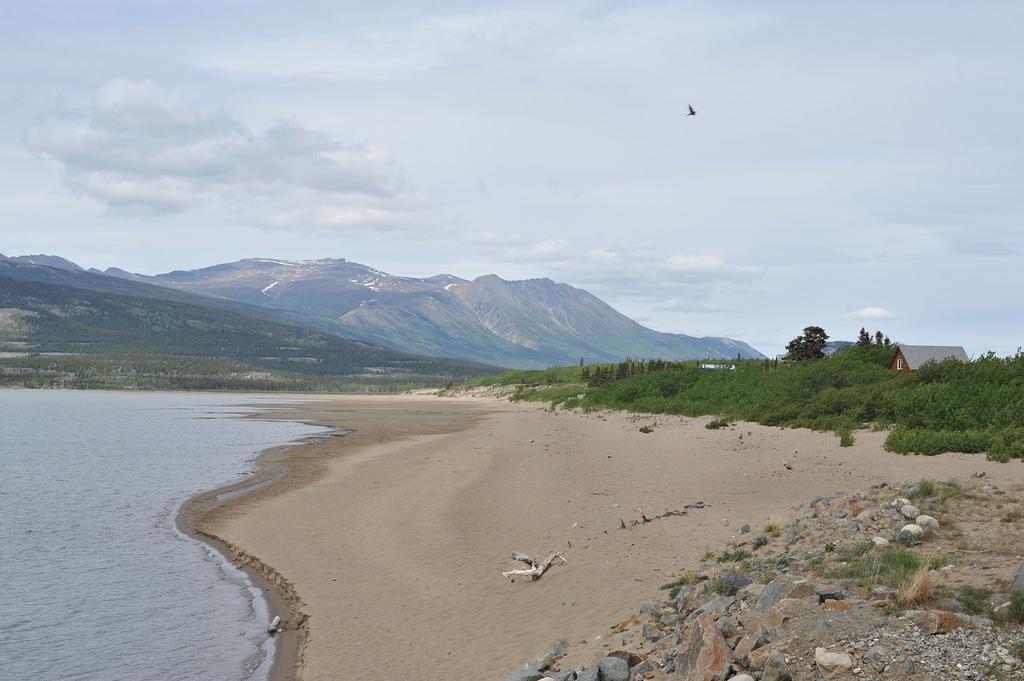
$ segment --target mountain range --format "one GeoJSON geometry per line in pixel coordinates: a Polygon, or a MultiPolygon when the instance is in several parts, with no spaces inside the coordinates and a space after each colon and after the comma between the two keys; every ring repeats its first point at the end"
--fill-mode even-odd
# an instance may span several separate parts
{"type": "Polygon", "coordinates": [[[763,357],[760,353],[743,342],[721,337],[696,337],[655,331],[642,326],[584,290],[542,278],[508,282],[493,274],[469,280],[445,274],[427,278],[398,277],[342,258],[301,261],[255,258],[198,269],[147,276],[116,268],[86,272],[75,263],[56,256],[32,255],[7,260],[152,285],[222,301],[232,301],[294,323],[309,326],[332,334],[412,354],[436,357],[452,357],[495,366],[533,368],[577,362],[581,357],[588,363],[620,361],[628,356],[669,359],[763,357]]]}
{"type": "MultiPolygon", "coordinates": [[[[115,366],[115,373],[137,373],[139,366],[156,367],[152,373],[162,375],[168,371],[225,374],[231,379],[223,385],[238,387],[234,377],[240,373],[262,377],[278,386],[283,382],[316,388],[327,378],[345,377],[360,384],[437,384],[497,372],[497,367],[458,359],[418,356],[342,337],[295,322],[283,313],[244,304],[84,270],[70,263],[35,264],[41,259],[0,258],[0,358],[14,363],[16,371],[30,372],[36,354],[54,366],[43,366],[47,374],[68,371],[69,358],[88,356],[115,366]],[[219,359],[212,369],[199,358],[219,359]],[[190,358],[186,363],[168,358],[190,358]]],[[[70,385],[81,385],[83,376],[98,372],[96,363],[70,367],[78,374],[70,385]]],[[[195,387],[219,387],[206,376],[195,387]]],[[[179,374],[174,385],[187,388],[179,374]]]]}

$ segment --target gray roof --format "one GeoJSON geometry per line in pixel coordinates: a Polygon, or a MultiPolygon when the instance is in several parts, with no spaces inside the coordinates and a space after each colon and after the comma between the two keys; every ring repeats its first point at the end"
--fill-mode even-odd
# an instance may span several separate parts
{"type": "Polygon", "coordinates": [[[911,370],[917,370],[922,365],[929,361],[941,362],[946,359],[955,359],[962,362],[969,362],[969,357],[962,346],[930,346],[902,345],[898,346],[907,362],[908,366],[911,370]]]}

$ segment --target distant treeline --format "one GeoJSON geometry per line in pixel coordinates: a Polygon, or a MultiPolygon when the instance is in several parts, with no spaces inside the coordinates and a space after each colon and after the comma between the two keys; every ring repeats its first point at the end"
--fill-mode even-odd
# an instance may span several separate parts
{"type": "MultiPolygon", "coordinates": [[[[186,294],[144,285],[146,293],[172,296],[168,299],[81,288],[40,281],[27,281],[0,276],[0,350],[28,349],[42,358],[37,362],[53,361],[54,353],[67,353],[80,359],[69,361],[79,385],[94,383],[83,375],[119,376],[109,373],[119,362],[145,366],[145,357],[160,356],[178,381],[190,373],[210,381],[226,372],[207,373],[201,367],[244,366],[273,375],[290,384],[322,385],[376,383],[431,385],[464,380],[496,369],[457,359],[416,356],[343,338],[319,330],[245,313],[238,305],[192,295],[190,302],[174,299],[186,294]],[[362,376],[386,375],[386,381],[363,380],[362,376]]],[[[84,279],[114,286],[139,286],[101,276],[84,279]]],[[[33,268],[27,274],[67,275],[51,268],[33,268]]],[[[8,274],[28,275],[7,263],[8,274]]],[[[53,374],[42,374],[37,380],[50,381],[53,374]]],[[[159,371],[152,380],[163,380],[159,371]]],[[[22,362],[3,366],[26,366],[22,362]]],[[[5,271],[0,260],[0,274],[5,271]]]]}
{"type": "Polygon", "coordinates": [[[927,364],[909,376],[887,370],[893,348],[869,343],[841,349],[828,357],[806,361],[776,363],[762,360],[733,361],[736,371],[699,368],[700,362],[627,361],[616,365],[575,366],[535,372],[512,372],[474,382],[478,384],[521,384],[517,397],[585,408],[611,408],[642,412],[693,416],[714,415],[733,420],[745,420],[773,426],[800,427],[836,432],[848,444],[853,430],[868,427],[892,429],[885,446],[894,452],[932,454],[950,451],[987,452],[990,458],[1003,461],[1024,457],[1024,353],[1003,359],[990,353],[966,364],[953,360],[927,364]]]}
{"type": "Polygon", "coordinates": [[[426,385],[441,385],[448,381],[441,377],[411,376],[403,380],[392,375],[356,377],[338,377],[298,373],[266,368],[221,358],[164,355],[111,353],[100,355],[62,355],[30,354],[23,356],[0,358],[0,387],[99,389],[175,390],[394,393],[426,385]]]}

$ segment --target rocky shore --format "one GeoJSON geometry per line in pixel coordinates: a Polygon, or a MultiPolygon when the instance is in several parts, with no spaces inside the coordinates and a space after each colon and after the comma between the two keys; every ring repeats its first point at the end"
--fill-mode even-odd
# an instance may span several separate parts
{"type": "Polygon", "coordinates": [[[661,589],[665,593],[591,641],[561,641],[503,681],[631,681],[674,678],[690,681],[800,681],[870,679],[920,681],[1024,679],[1024,545],[1020,489],[1003,490],[977,477],[971,484],[926,481],[898,486],[881,483],[862,493],[817,497],[798,507],[789,522],[762,521],[757,529],[744,523],[730,541],[661,589]],[[560,662],[572,647],[592,651],[593,664],[562,669],[560,662]]]}

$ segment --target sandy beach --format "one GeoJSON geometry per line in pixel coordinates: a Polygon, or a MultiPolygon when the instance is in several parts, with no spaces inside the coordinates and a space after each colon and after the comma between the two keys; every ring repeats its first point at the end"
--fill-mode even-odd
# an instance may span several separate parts
{"type": "MultiPolygon", "coordinates": [[[[270,415],[352,430],[348,435],[294,447],[275,461],[286,474],[275,483],[211,508],[198,522],[199,530],[215,537],[268,577],[293,603],[288,622],[306,633],[297,656],[284,657],[303,681],[364,677],[442,679],[471,668],[474,678],[500,678],[562,636],[573,642],[566,664],[592,662],[595,639],[706,550],[728,540],[742,524],[783,518],[814,496],[857,490],[879,481],[965,478],[982,471],[1001,483],[1024,483],[1024,465],[990,463],[981,455],[901,456],[883,452],[884,433],[858,432],[855,446],[841,449],[834,435],[742,424],[719,430],[705,429],[706,419],[553,412],[541,406],[480,398],[338,396],[289,406],[270,415]],[[554,568],[540,581],[508,583],[500,573],[515,566],[508,557],[513,550],[541,553],[563,551],[569,564],[554,568]],[[619,522],[639,518],[638,507],[653,515],[702,500],[711,507],[623,531],[619,522]],[[655,425],[648,435],[637,428],[655,425]]],[[[298,648],[300,637],[293,633],[280,646],[298,648]]],[[[276,676],[287,679],[290,670],[278,668],[276,676]]]]}

